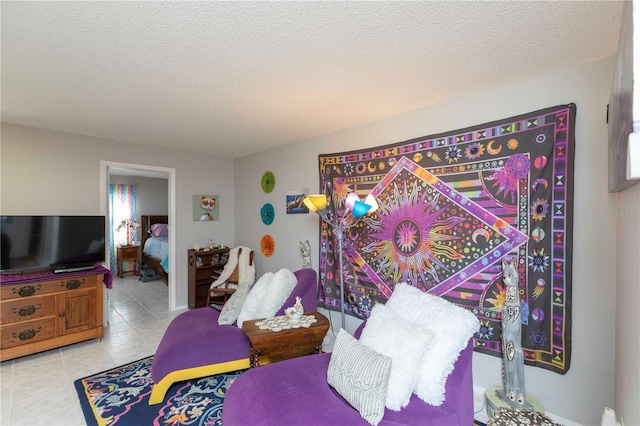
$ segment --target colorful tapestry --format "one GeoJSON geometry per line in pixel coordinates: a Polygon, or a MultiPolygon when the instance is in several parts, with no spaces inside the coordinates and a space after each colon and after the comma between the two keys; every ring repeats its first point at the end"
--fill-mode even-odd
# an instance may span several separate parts
{"type": "MultiPolygon", "coordinates": [[[[523,328],[522,343],[526,363],[561,373],[568,371],[570,361],[572,213],[575,104],[569,104],[474,127],[370,149],[319,156],[320,190],[327,195],[329,213],[335,217],[343,214],[346,195],[353,190],[362,197],[372,192],[380,209],[366,216],[345,232],[343,243],[346,313],[366,319],[375,303],[384,303],[390,297],[397,282],[405,282],[471,310],[480,320],[481,328],[474,338],[475,350],[502,357],[500,311],[505,297],[501,274],[501,258],[508,256],[517,259],[523,328]]],[[[321,221],[320,238],[320,305],[330,309],[340,310],[337,237],[328,225],[321,221]]]]}

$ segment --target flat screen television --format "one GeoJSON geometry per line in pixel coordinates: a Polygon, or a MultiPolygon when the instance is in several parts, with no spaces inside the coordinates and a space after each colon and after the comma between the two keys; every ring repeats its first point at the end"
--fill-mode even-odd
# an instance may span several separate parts
{"type": "Polygon", "coordinates": [[[105,216],[8,216],[2,215],[0,219],[1,246],[0,251],[0,273],[7,274],[15,274],[51,270],[55,273],[91,269],[97,264],[105,261],[105,216]]]}

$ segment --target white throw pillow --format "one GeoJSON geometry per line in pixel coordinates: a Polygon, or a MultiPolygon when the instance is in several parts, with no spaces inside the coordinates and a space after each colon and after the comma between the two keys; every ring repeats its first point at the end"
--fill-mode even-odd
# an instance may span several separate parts
{"type": "Polygon", "coordinates": [[[242,309],[244,303],[248,295],[250,290],[248,286],[241,286],[231,295],[224,305],[220,313],[218,320],[218,325],[231,325],[236,321],[242,309]]]}
{"type": "Polygon", "coordinates": [[[381,421],[384,415],[387,389],[392,361],[389,357],[382,355],[367,347],[341,328],[335,341],[327,372],[327,381],[351,406],[355,408],[366,421],[375,426],[381,421]]]}
{"type": "Polygon", "coordinates": [[[275,273],[272,281],[258,306],[255,318],[265,318],[274,316],[283,305],[297,284],[297,278],[294,273],[287,269],[283,268],[275,273]]]}
{"type": "Polygon", "coordinates": [[[431,332],[405,322],[393,311],[384,305],[378,304],[373,308],[360,337],[360,342],[373,350],[389,357],[393,360],[391,368],[385,406],[391,410],[398,411],[405,407],[409,402],[417,381],[422,359],[426,349],[430,347],[434,336],[431,332]]]}
{"type": "Polygon", "coordinates": [[[446,381],[460,353],[467,345],[469,340],[479,329],[479,322],[474,314],[465,309],[453,304],[442,298],[428,294],[405,283],[398,283],[391,297],[385,305],[394,311],[404,320],[419,327],[432,332],[434,336],[432,344],[425,352],[414,392],[418,397],[430,405],[439,406],[444,402],[446,381]]]}
{"type": "Polygon", "coordinates": [[[241,328],[243,321],[258,318],[256,314],[262,301],[270,287],[273,280],[274,275],[272,272],[268,272],[261,276],[251,289],[244,302],[237,320],[237,326],[241,328]]]}

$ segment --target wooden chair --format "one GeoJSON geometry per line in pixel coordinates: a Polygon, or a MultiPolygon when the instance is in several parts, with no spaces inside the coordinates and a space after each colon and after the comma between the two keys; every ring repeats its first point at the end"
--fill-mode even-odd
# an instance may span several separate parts
{"type": "MultiPolygon", "coordinates": [[[[236,291],[239,280],[239,275],[240,263],[238,262],[234,270],[225,283],[217,287],[211,288],[209,289],[207,297],[207,306],[212,306],[221,309],[232,294],[236,291]]],[[[253,265],[254,252],[251,249],[249,256],[249,266],[253,265]]],[[[238,260],[240,259],[240,255],[242,252],[242,247],[238,251],[238,260]]],[[[214,282],[219,276],[213,276],[214,282]]]]}

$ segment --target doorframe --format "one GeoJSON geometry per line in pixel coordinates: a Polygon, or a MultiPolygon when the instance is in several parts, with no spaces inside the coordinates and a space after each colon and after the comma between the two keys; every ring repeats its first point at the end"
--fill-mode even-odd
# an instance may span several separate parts
{"type": "MultiPolygon", "coordinates": [[[[168,178],[168,200],[169,204],[168,208],[169,214],[168,220],[169,224],[169,265],[170,265],[168,277],[168,310],[173,311],[178,309],[176,305],[177,298],[176,291],[176,228],[176,168],[171,168],[138,164],[107,161],[100,161],[100,178],[101,182],[100,199],[100,210],[102,215],[108,217],[109,213],[108,196],[108,188],[110,168],[125,169],[129,169],[139,171],[145,171],[157,173],[165,173],[168,178]]],[[[110,265],[110,251],[106,251],[106,263],[110,265]]],[[[111,245],[111,240],[106,243],[111,245]]],[[[107,239],[109,239],[109,233],[107,233],[107,239]]]]}

